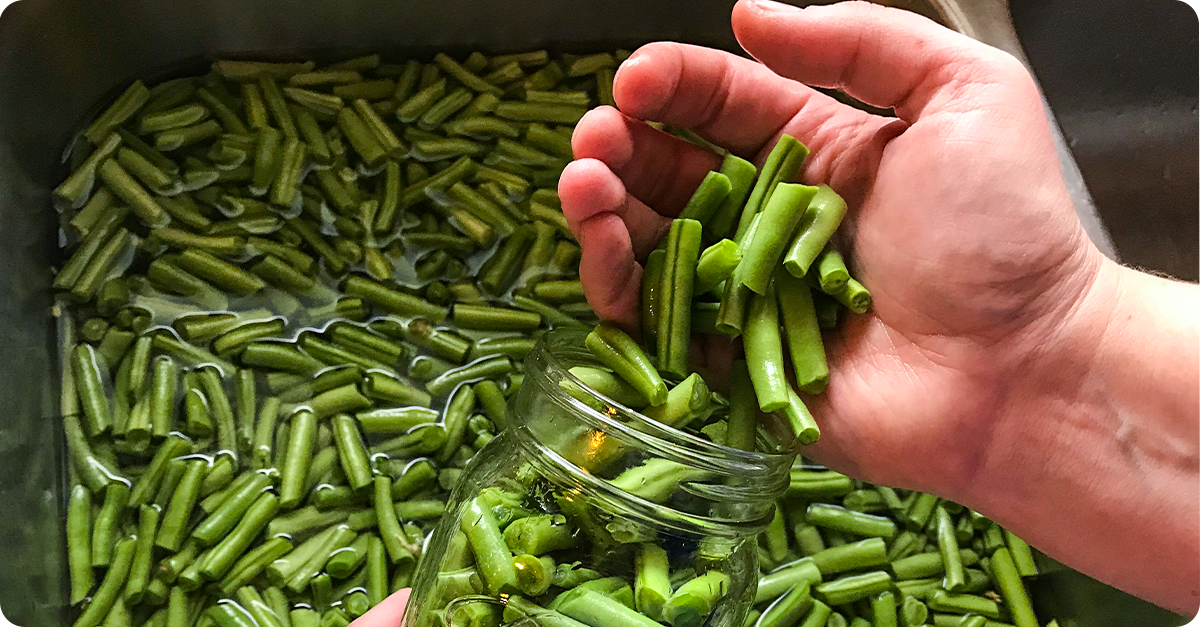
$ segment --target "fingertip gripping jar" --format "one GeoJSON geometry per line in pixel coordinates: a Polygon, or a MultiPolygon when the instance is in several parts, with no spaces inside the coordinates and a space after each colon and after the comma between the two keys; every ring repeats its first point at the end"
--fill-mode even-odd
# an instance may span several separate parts
{"type": "Polygon", "coordinates": [[[525,381],[508,405],[508,429],[478,452],[464,473],[418,567],[404,625],[625,625],[740,626],[755,596],[758,572],[756,538],[773,516],[774,502],[787,488],[792,455],[747,452],[728,448],[651,420],[586,386],[570,369],[601,366],[584,345],[584,332],[557,330],[545,335],[527,360],[525,381]]]}

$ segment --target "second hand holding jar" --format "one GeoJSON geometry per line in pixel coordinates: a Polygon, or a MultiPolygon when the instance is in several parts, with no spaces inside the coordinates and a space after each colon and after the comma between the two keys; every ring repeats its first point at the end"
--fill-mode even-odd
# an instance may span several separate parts
{"type": "Polygon", "coordinates": [[[546,334],[527,361],[525,382],[509,404],[508,429],[479,452],[465,472],[422,558],[405,618],[405,625],[690,626],[740,626],[754,600],[758,577],[756,537],[773,517],[774,502],[787,488],[792,455],[747,452],[724,447],[645,417],[584,383],[601,365],[583,344],[587,332],[558,330],[546,334]]]}

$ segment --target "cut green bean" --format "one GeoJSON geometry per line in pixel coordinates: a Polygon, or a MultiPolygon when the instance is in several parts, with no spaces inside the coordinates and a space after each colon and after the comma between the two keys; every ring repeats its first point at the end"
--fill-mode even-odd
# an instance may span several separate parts
{"type": "Polygon", "coordinates": [[[745,360],[738,360],[733,363],[731,376],[729,412],[725,444],[729,447],[746,451],[754,451],[756,444],[756,430],[758,422],[758,407],[748,369],[745,360]]]}
{"type": "Polygon", "coordinates": [[[177,551],[185,538],[188,521],[198,500],[203,476],[210,467],[209,461],[202,459],[187,460],[184,474],[176,487],[164,514],[155,541],[156,546],[171,551],[177,551]]]}
{"type": "Polygon", "coordinates": [[[674,428],[682,428],[694,421],[705,418],[710,414],[711,391],[699,374],[693,373],[669,391],[666,402],[658,406],[652,406],[644,410],[643,414],[647,417],[674,428]]]}
{"type": "Polygon", "coordinates": [[[850,278],[844,259],[837,249],[828,244],[817,260],[817,275],[821,290],[829,294],[833,294],[843,290],[850,278]]]}
{"type": "Polygon", "coordinates": [[[658,368],[664,372],[679,376],[689,373],[689,348],[691,332],[691,302],[701,239],[702,228],[699,222],[687,219],[680,219],[673,222],[668,237],[660,290],[657,337],[658,353],[658,368]]]}
{"type": "Polygon", "coordinates": [[[1031,549],[1029,545],[1010,531],[1004,529],[1004,538],[1013,560],[1021,577],[1029,577],[1038,575],[1038,569],[1031,549]]]}
{"type": "Polygon", "coordinates": [[[797,385],[804,393],[817,394],[822,393],[828,384],[829,372],[818,320],[811,292],[803,280],[798,279],[785,272],[776,272],[776,286],[790,356],[797,385]]]}
{"type": "Polygon", "coordinates": [[[807,151],[793,136],[783,134],[772,148],[746,200],[744,207],[736,225],[734,240],[742,243],[753,219],[762,209],[768,201],[771,188],[784,178],[791,179],[786,172],[781,172],[784,163],[793,151],[803,151],[806,155],[807,151]]]}
{"type": "Polygon", "coordinates": [[[694,295],[700,295],[712,291],[728,278],[739,264],[742,258],[742,250],[734,241],[725,239],[709,247],[702,252],[698,260],[693,291],[694,295]]]}
{"type": "Polygon", "coordinates": [[[163,479],[168,463],[176,459],[191,453],[191,443],[185,437],[172,433],[158,448],[145,471],[134,485],[129,497],[129,505],[138,506],[149,502],[157,491],[163,479]]]}
{"type": "Polygon", "coordinates": [[[275,561],[293,550],[293,544],[288,538],[281,536],[273,536],[261,545],[243,555],[234,563],[220,583],[220,589],[227,594],[231,594],[241,587],[250,582],[275,561]]]}
{"type": "Polygon", "coordinates": [[[873,571],[855,575],[845,576],[841,578],[816,585],[813,590],[814,597],[832,606],[842,605],[864,599],[891,589],[893,583],[889,575],[882,571],[873,571]]]}
{"type": "Polygon", "coordinates": [[[233,529],[272,482],[265,474],[253,473],[247,482],[226,498],[221,505],[199,524],[192,533],[192,537],[206,546],[213,545],[233,529]]]}
{"type": "Polygon", "coordinates": [[[636,389],[653,405],[660,405],[666,402],[668,394],[667,387],[661,376],[639,346],[626,334],[615,327],[605,324],[600,324],[586,337],[586,345],[599,360],[612,369],[636,389]]]}
{"type": "Polygon", "coordinates": [[[504,101],[498,104],[495,109],[495,116],[519,122],[537,122],[555,124],[576,124],[587,111],[586,107],[549,103],[504,101]]]}
{"type": "Polygon", "coordinates": [[[386,375],[380,372],[374,371],[368,373],[362,387],[363,392],[369,397],[386,401],[393,403],[423,407],[429,407],[432,398],[429,394],[393,376],[386,375]]]}
{"type": "Polygon", "coordinates": [[[71,589],[71,605],[78,604],[89,595],[94,584],[94,576],[91,545],[92,529],[91,511],[92,507],[91,495],[87,488],[82,485],[77,485],[72,488],[68,502],[67,531],[68,554],[71,589]]]}
{"type": "Polygon", "coordinates": [[[517,577],[512,553],[505,543],[502,534],[490,509],[483,506],[477,497],[467,505],[467,511],[462,517],[460,527],[467,537],[473,550],[482,576],[489,592],[493,594],[509,594],[518,592],[517,577]]]}
{"type": "MultiPolygon", "coordinates": [[[[91,209],[81,210],[71,222],[76,227],[99,219],[91,216],[103,209],[103,204],[112,204],[112,198],[102,198],[94,208],[88,198],[96,179],[96,168],[115,154],[121,144],[121,135],[111,132],[75,171],[54,190],[54,196],[74,208],[83,208],[85,202],[91,209]],[[89,212],[81,221],[79,217],[84,215],[84,211],[89,212]]],[[[108,190],[100,190],[92,199],[100,196],[100,192],[110,196],[108,190]]],[[[81,228],[80,232],[85,233],[89,229],[81,228]]]]}
{"type": "Polygon", "coordinates": [[[373,482],[373,474],[366,450],[362,442],[357,423],[354,418],[346,415],[341,415],[333,417],[333,427],[341,466],[354,489],[362,489],[373,482]]]}
{"type": "Polygon", "coordinates": [[[73,348],[71,366],[76,388],[84,414],[88,435],[95,436],[108,430],[111,426],[111,417],[109,404],[104,393],[100,362],[93,347],[87,344],[80,344],[73,348]]]}
{"type": "Polygon", "coordinates": [[[961,593],[957,594],[944,591],[935,591],[930,594],[927,604],[930,610],[938,612],[952,612],[957,615],[981,615],[997,621],[1007,619],[1007,612],[1002,611],[1002,606],[993,599],[961,593]]]}
{"type": "Polygon", "coordinates": [[[429,319],[435,322],[440,322],[446,318],[446,309],[432,304],[416,297],[393,290],[375,282],[356,276],[350,276],[344,282],[342,287],[347,296],[358,297],[380,306],[397,315],[421,317],[429,319]]]}
{"type": "Polygon", "coordinates": [[[795,626],[812,609],[814,601],[811,595],[812,582],[803,580],[791,588],[786,595],[779,598],[762,612],[756,625],[761,626],[795,626]]]}
{"type": "Polygon", "coordinates": [[[490,379],[502,376],[515,371],[515,366],[511,359],[506,356],[492,356],[467,365],[449,370],[425,384],[426,390],[435,397],[447,394],[463,383],[479,379],[490,379]]]}
{"type": "Polygon", "coordinates": [[[780,567],[773,571],[760,577],[755,600],[756,604],[774,599],[792,589],[805,583],[813,584],[821,582],[822,575],[812,558],[806,558],[780,567]]]}
{"type": "Polygon", "coordinates": [[[941,555],[944,569],[944,578],[943,585],[946,590],[952,592],[961,592],[965,587],[965,578],[961,556],[952,521],[944,506],[939,505],[935,510],[934,519],[938,549],[941,555]]]}
{"type": "Polygon", "coordinates": [[[822,574],[830,574],[857,570],[887,564],[886,543],[882,538],[875,537],[826,549],[810,557],[822,574]]]}
{"type": "MultiPolygon", "coordinates": [[[[72,288],[86,272],[96,266],[93,262],[103,248],[119,230],[122,222],[128,214],[128,209],[116,208],[108,211],[93,224],[76,250],[61,268],[55,278],[52,285],[57,290],[67,290],[72,288]]],[[[105,194],[109,194],[106,190],[102,190],[105,194]]],[[[96,196],[100,196],[102,192],[98,192],[96,196]]]]}
{"type": "Polygon", "coordinates": [[[279,500],[274,494],[267,492],[259,495],[230,533],[208,551],[200,570],[201,575],[210,580],[220,580],[234,565],[235,560],[247,550],[255,538],[268,524],[279,508],[279,500]]]}
{"type": "Polygon", "coordinates": [[[394,505],[391,499],[391,477],[384,475],[375,475],[374,482],[375,512],[380,534],[390,559],[392,563],[400,563],[413,560],[415,549],[407,535],[402,529],[396,514],[394,505]]]}
{"type": "Polygon", "coordinates": [[[744,343],[749,371],[760,408],[764,413],[784,409],[789,403],[789,385],[784,370],[778,312],[775,290],[772,283],[763,295],[754,295],[751,299],[746,318],[744,343]]]}
{"type": "Polygon", "coordinates": [[[1006,606],[1012,617],[1014,625],[1021,626],[1035,626],[1039,623],[1009,548],[1000,548],[993,553],[990,564],[996,585],[1006,606]]]}
{"type": "Polygon", "coordinates": [[[710,477],[709,473],[681,463],[661,458],[650,458],[640,466],[629,468],[610,481],[613,486],[630,494],[655,503],[665,502],[684,482],[705,480],[710,477]]]}
{"type": "MultiPolygon", "coordinates": [[[[725,283],[718,315],[716,326],[719,331],[735,338],[742,333],[746,323],[746,312],[753,293],[741,280],[736,267],[734,272],[725,283]]],[[[741,246],[752,240],[759,222],[759,216],[752,219],[745,235],[741,240],[734,240],[741,246]]]]}
{"type": "Polygon", "coordinates": [[[806,514],[806,520],[814,525],[860,536],[879,537],[890,541],[897,533],[896,523],[887,518],[853,511],[827,504],[809,504],[806,514]]]}
{"type": "Polygon", "coordinates": [[[143,597],[150,582],[150,572],[155,535],[157,531],[160,511],[157,507],[149,505],[141,505],[138,510],[137,540],[124,591],[124,598],[130,605],[135,605],[142,601],[143,597]]]}
{"type": "Polygon", "coordinates": [[[122,599],[121,595],[131,568],[136,548],[136,537],[132,536],[119,540],[112,552],[113,557],[103,580],[93,596],[91,601],[76,621],[75,626],[98,626],[102,622],[118,599],[122,599]]]}
{"type": "Polygon", "coordinates": [[[150,91],[141,80],[136,80],[99,116],[92,123],[84,132],[84,136],[95,145],[100,145],[103,139],[139,112],[150,98],[150,91]]]}
{"type": "Polygon", "coordinates": [[[467,329],[477,329],[489,331],[532,331],[541,325],[541,316],[533,312],[488,306],[465,304],[456,304],[452,311],[452,321],[461,327],[467,329]]]}
{"type": "Polygon", "coordinates": [[[447,436],[445,442],[435,457],[440,462],[444,463],[448,461],[462,443],[466,432],[468,420],[476,402],[474,390],[471,386],[459,386],[452,394],[443,413],[443,422],[447,436]]]}
{"type": "Polygon", "coordinates": [[[393,482],[391,494],[393,500],[403,500],[419,492],[432,485],[437,477],[437,472],[431,462],[426,459],[418,459],[408,464],[398,479],[393,482]]]}
{"type": "Polygon", "coordinates": [[[821,184],[818,191],[811,201],[783,263],[788,272],[797,277],[803,277],[822,252],[848,210],[845,201],[835,192],[827,186],[821,184]]]}
{"type": "Polygon", "coordinates": [[[170,433],[175,408],[178,379],[178,370],[174,361],[167,356],[160,356],[154,359],[149,408],[150,422],[152,427],[151,432],[155,437],[164,438],[170,433]]]}
{"type": "Polygon", "coordinates": [[[294,413],[289,420],[290,427],[288,447],[286,455],[286,466],[282,469],[279,506],[285,510],[293,508],[298,505],[303,496],[307,471],[312,455],[316,437],[317,415],[310,410],[302,409],[294,413]]]}
{"type": "Polygon", "coordinates": [[[644,543],[639,545],[635,561],[635,575],[634,586],[636,607],[639,612],[653,619],[662,619],[664,603],[674,594],[669,575],[669,561],[665,550],[652,543],[644,543]]]}

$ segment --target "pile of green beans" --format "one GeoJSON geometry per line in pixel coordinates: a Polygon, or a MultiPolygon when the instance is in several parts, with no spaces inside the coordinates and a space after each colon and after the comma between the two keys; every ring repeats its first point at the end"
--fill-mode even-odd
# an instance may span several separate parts
{"type": "MultiPolygon", "coordinates": [[[[773,148],[760,172],[748,161],[727,153],[720,169],[706,176],[671,227],[665,242],[649,256],[645,268],[641,304],[645,345],[656,350],[655,362],[661,373],[681,377],[690,373],[688,348],[692,333],[720,333],[743,338],[749,380],[759,412],[780,414],[796,443],[811,444],[820,437],[819,427],[792,385],[810,395],[824,392],[830,377],[821,331],[836,327],[843,308],[861,314],[870,309],[871,294],[851,276],[841,255],[831,240],[848,208],[840,196],[826,185],[810,186],[791,183],[799,175],[809,150],[786,133],[773,148]],[[785,343],[790,360],[784,360],[785,343]]],[[[735,447],[753,447],[755,421],[736,422],[728,437],[735,447]]]]}
{"type": "Polygon", "coordinates": [[[746,619],[746,626],[1040,626],[1022,578],[1039,574],[1030,545],[977,512],[927,493],[899,490],[865,483],[799,459],[792,469],[789,490],[777,503],[775,517],[759,539],[760,576],[754,609],[746,619]]]}
{"type": "Polygon", "coordinates": [[[390,63],[373,54],[330,64],[220,60],[206,73],[147,86],[137,80],[95,118],[70,152],[70,174],[54,192],[69,256],[54,277],[63,346],[63,416],[70,461],[67,527],[71,590],[77,625],[344,625],[395,590],[407,586],[428,534],[467,462],[505,426],[506,401],[523,382],[522,361],[544,329],[595,323],[578,282],[579,246],[567,228],[554,188],[569,159],[572,127],[590,107],[612,103],[612,74],[627,52],[578,55],[535,52],[390,63]]]}

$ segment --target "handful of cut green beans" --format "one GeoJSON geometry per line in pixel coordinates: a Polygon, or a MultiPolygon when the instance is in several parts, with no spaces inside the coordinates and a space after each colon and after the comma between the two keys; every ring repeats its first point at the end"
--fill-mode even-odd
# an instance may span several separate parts
{"type": "MultiPolygon", "coordinates": [[[[663,374],[682,376],[689,372],[688,347],[693,332],[742,336],[748,373],[734,373],[733,387],[752,386],[751,400],[762,413],[779,413],[791,434],[787,440],[810,445],[820,437],[819,426],[789,382],[789,372],[801,392],[817,395],[826,389],[830,375],[820,331],[836,327],[842,309],[864,314],[871,305],[870,293],[850,275],[843,258],[831,241],[847,210],[845,201],[829,187],[793,184],[809,152],[804,145],[786,134],[779,139],[759,172],[752,163],[728,153],[719,171],[709,172],[670,229],[667,239],[647,258],[641,296],[642,320],[646,346],[656,350],[656,365],[663,374]],[[784,338],[789,359],[784,358],[784,338]]],[[[732,447],[754,449],[755,421],[736,422],[727,437],[732,447]]]]}
{"type": "Polygon", "coordinates": [[[72,600],[78,625],[343,625],[398,588],[407,587],[425,540],[467,461],[505,426],[505,401],[522,385],[522,361],[544,328],[595,323],[577,280],[579,248],[566,226],[554,187],[569,159],[572,127],[591,106],[610,103],[614,68],[627,54],[557,55],[535,52],[389,63],[374,54],[325,65],[221,60],[206,74],[168,80],[150,88],[137,80],[91,122],[70,153],[70,175],[54,190],[70,255],[56,274],[63,347],[63,411],[71,487],[67,520],[72,600]]]}

